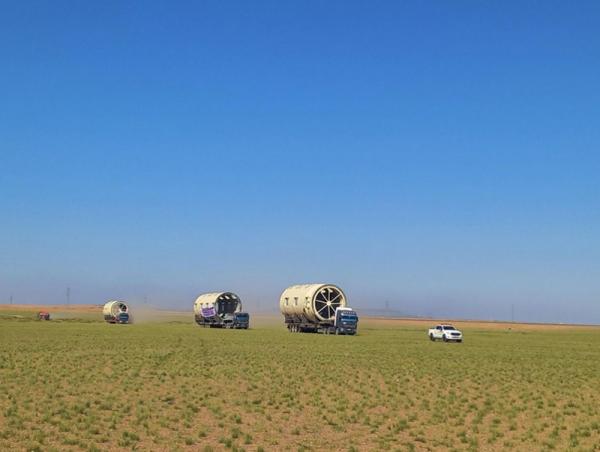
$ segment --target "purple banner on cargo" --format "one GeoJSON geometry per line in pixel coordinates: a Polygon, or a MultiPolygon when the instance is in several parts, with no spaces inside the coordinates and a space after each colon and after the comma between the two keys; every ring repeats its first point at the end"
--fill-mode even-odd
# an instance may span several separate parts
{"type": "Polygon", "coordinates": [[[216,316],[216,312],[215,307],[210,307],[206,308],[201,308],[201,313],[203,317],[207,318],[216,316]]]}

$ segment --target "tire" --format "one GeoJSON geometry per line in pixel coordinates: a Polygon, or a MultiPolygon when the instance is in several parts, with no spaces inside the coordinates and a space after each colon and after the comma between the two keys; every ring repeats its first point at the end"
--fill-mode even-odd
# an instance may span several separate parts
{"type": "Polygon", "coordinates": [[[459,343],[462,343],[462,339],[460,339],[456,341],[459,343]]]}
{"type": "Polygon", "coordinates": [[[444,341],[442,342],[447,342],[448,340],[446,336],[447,335],[443,335],[442,340],[444,341]]]}
{"type": "Polygon", "coordinates": [[[435,340],[434,335],[432,334],[429,335],[430,340],[434,342],[435,340]]]}

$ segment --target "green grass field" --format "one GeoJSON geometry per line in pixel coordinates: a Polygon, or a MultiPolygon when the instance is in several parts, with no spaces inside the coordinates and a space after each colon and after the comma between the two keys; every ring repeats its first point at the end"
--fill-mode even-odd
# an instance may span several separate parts
{"type": "Polygon", "coordinates": [[[109,325],[102,322],[55,321],[43,322],[5,317],[0,319],[0,450],[294,450],[598,450],[600,446],[600,329],[545,330],[526,332],[463,327],[465,342],[461,344],[430,343],[423,328],[362,321],[359,337],[344,337],[288,333],[279,322],[245,331],[202,329],[191,323],[143,323],[131,325],[109,325]]]}

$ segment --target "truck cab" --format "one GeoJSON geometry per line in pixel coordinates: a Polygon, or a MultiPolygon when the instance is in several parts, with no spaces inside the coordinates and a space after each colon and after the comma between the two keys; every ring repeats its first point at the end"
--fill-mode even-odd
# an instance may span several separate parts
{"type": "Polygon", "coordinates": [[[117,316],[116,320],[118,323],[125,324],[129,323],[130,319],[129,313],[127,312],[120,312],[117,316]]]}
{"type": "Polygon", "coordinates": [[[249,314],[245,312],[238,312],[233,314],[233,328],[240,329],[248,329],[249,325],[249,314]]]}
{"type": "Polygon", "coordinates": [[[222,327],[230,329],[248,329],[249,325],[249,314],[245,312],[234,312],[225,314],[220,317],[220,322],[218,315],[210,319],[214,321],[213,325],[216,327],[222,327]]]}
{"type": "Polygon", "coordinates": [[[41,320],[50,320],[50,313],[46,311],[40,311],[38,314],[38,319],[41,320]]]}
{"type": "Polygon", "coordinates": [[[358,319],[358,315],[353,309],[345,307],[338,307],[335,311],[335,317],[334,322],[335,334],[342,334],[355,335],[357,331],[358,319]]]}

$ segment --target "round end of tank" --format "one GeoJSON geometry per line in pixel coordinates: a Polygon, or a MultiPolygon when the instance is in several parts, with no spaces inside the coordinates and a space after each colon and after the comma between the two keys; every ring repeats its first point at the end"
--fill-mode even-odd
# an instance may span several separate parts
{"type": "Polygon", "coordinates": [[[236,312],[240,312],[242,308],[242,302],[239,296],[232,292],[215,292],[211,293],[205,293],[197,297],[194,304],[194,313],[197,315],[205,315],[206,312],[212,312],[211,316],[220,315],[232,314],[236,312]]]}
{"type": "Polygon", "coordinates": [[[332,321],[335,317],[335,312],[336,308],[346,306],[346,298],[342,290],[338,287],[334,285],[322,285],[316,292],[313,297],[313,303],[315,314],[321,321],[332,321]]]}

